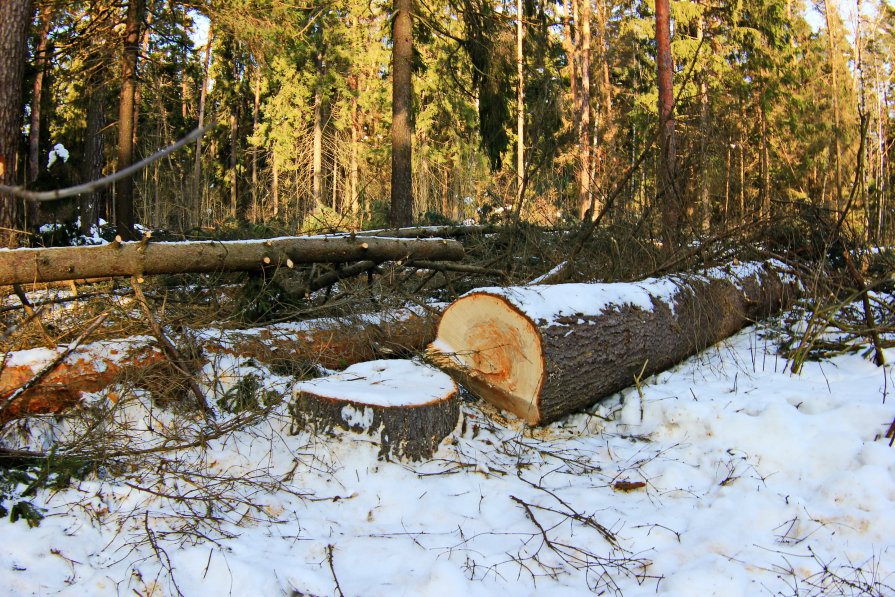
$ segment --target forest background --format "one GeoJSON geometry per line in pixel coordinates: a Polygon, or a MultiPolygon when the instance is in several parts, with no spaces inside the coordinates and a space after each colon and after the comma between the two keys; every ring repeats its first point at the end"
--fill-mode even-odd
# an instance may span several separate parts
{"type": "MultiPolygon", "coordinates": [[[[660,237],[671,221],[685,237],[713,234],[755,221],[780,222],[785,215],[805,212],[848,213],[849,224],[867,241],[890,242],[895,228],[892,197],[895,111],[895,8],[885,0],[805,4],[797,0],[671,1],[670,8],[675,146],[672,169],[662,165],[668,151],[658,151],[659,107],[655,1],[584,0],[497,2],[493,0],[418,0],[406,9],[412,16],[411,83],[392,78],[400,7],[380,0],[291,3],[278,0],[4,1],[6,11],[28,4],[21,102],[14,134],[15,158],[6,160],[4,182],[42,191],[94,180],[178,140],[197,127],[211,125],[203,139],[147,167],[129,183],[41,206],[5,197],[1,214],[7,246],[26,245],[42,223],[67,223],[87,233],[101,220],[122,224],[120,195],[132,193],[135,220],[145,226],[194,235],[207,228],[240,228],[247,236],[410,223],[480,222],[518,212],[527,222],[550,227],[567,225],[605,210],[606,221],[660,237]],[[412,215],[393,213],[393,92],[411,96],[412,167],[405,170],[412,189],[412,215]],[[671,188],[661,181],[670,169],[674,176],[671,188]]],[[[7,51],[3,67],[9,74],[14,57],[7,51]]]]}

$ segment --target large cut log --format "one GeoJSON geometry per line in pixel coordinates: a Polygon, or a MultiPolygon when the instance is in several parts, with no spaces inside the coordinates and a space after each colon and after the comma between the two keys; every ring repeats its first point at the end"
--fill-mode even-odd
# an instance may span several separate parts
{"type": "Polygon", "coordinates": [[[780,310],[798,296],[799,282],[778,263],[751,263],[713,269],[701,275],[678,275],[632,283],[606,284],[571,284],[477,289],[463,296],[445,311],[438,325],[437,337],[426,352],[431,361],[446,370],[478,396],[522,418],[530,425],[542,425],[587,407],[635,382],[635,378],[657,373],[727,337],[754,321],[780,310]]]}
{"type": "MultiPolygon", "coordinates": [[[[437,313],[422,310],[402,309],[338,319],[329,318],[278,324],[243,330],[204,330],[194,338],[204,355],[224,354],[253,359],[280,373],[304,374],[311,366],[320,365],[328,369],[340,369],[359,362],[405,354],[421,350],[434,339],[437,313]]],[[[153,338],[145,335],[125,339],[94,342],[79,347],[41,379],[0,411],[0,426],[12,419],[38,414],[58,413],[80,403],[84,393],[101,391],[124,379],[149,380],[164,375],[166,359],[153,338]]],[[[0,373],[0,404],[4,403],[12,394],[58,358],[64,348],[55,349],[39,348],[10,353],[0,373]]]]}
{"type": "Polygon", "coordinates": [[[410,259],[421,260],[461,260],[465,254],[460,242],[444,239],[424,239],[412,240],[372,237],[282,237],[273,239],[249,241],[153,242],[113,243],[104,246],[5,250],[0,252],[0,285],[22,284],[97,277],[232,271],[247,271],[290,266],[294,263],[311,263],[320,262],[337,263],[366,260],[379,261],[410,259]]]}
{"type": "Polygon", "coordinates": [[[380,433],[380,458],[396,457],[400,459],[419,460],[431,458],[443,439],[455,429],[459,420],[458,389],[448,376],[434,368],[407,360],[378,360],[354,365],[337,374],[299,383],[295,389],[295,399],[290,408],[296,428],[327,432],[335,428],[369,434],[380,433]]]}

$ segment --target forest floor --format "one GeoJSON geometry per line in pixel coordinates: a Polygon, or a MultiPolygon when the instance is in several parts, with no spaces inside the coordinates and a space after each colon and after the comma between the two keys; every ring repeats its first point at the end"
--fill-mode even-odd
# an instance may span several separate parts
{"type": "MultiPolygon", "coordinates": [[[[220,355],[197,375],[219,417],[213,429],[199,417],[161,406],[146,392],[134,391],[110,408],[107,393],[92,395],[78,417],[37,417],[5,429],[4,446],[46,451],[57,445],[89,447],[96,462],[60,462],[42,478],[38,469],[5,479],[4,498],[13,515],[0,520],[0,592],[12,595],[496,595],[581,595],[590,592],[632,595],[892,595],[895,589],[895,451],[882,436],[895,413],[892,370],[855,353],[806,362],[797,376],[778,352],[778,335],[803,331],[807,315],[792,313],[743,332],[674,368],[546,428],[532,430],[465,395],[461,423],[429,462],[409,463],[378,461],[378,438],[345,432],[332,436],[292,430],[288,407],[295,378],[276,374],[254,360],[220,355]]],[[[895,349],[886,350],[887,362],[895,362],[895,349]]]]}

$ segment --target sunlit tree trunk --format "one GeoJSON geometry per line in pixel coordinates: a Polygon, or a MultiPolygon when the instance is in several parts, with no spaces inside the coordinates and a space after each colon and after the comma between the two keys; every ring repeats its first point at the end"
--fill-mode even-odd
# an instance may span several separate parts
{"type": "Polygon", "coordinates": [[[392,98],[392,123],[391,128],[392,148],[391,197],[390,224],[397,227],[409,226],[413,220],[412,169],[412,65],[413,46],[412,27],[412,0],[394,0],[393,31],[392,98]]]}
{"type": "Polygon", "coordinates": [[[842,209],[842,195],[841,156],[840,129],[841,125],[839,103],[839,93],[836,54],[837,49],[834,37],[834,30],[831,25],[834,19],[835,7],[831,6],[830,0],[824,0],[824,11],[827,29],[829,52],[829,64],[831,72],[831,89],[833,108],[834,128],[832,137],[833,143],[834,159],[835,209],[842,209]]]}
{"type": "Polygon", "coordinates": [[[524,151],[524,124],[525,120],[524,97],[524,66],[523,43],[524,32],[523,21],[523,0],[517,0],[517,12],[516,25],[517,33],[516,46],[517,86],[517,152],[516,201],[517,209],[521,209],[523,197],[525,173],[524,151]]]}
{"type": "Polygon", "coordinates": [[[658,169],[659,189],[662,196],[662,209],[664,236],[669,250],[673,250],[680,241],[680,228],[683,218],[683,209],[676,186],[676,152],[673,85],[673,69],[670,45],[670,9],[669,0],[656,0],[656,30],[659,130],[659,142],[660,152],[658,169]]]}
{"type": "Polygon", "coordinates": [[[579,118],[578,125],[578,166],[579,216],[583,219],[589,211],[593,214],[591,186],[591,98],[590,75],[591,31],[591,0],[573,0],[578,6],[579,21],[578,25],[579,57],[578,62],[581,84],[578,111],[579,118]]]}
{"type": "Polygon", "coordinates": [[[358,211],[358,196],[359,164],[358,160],[359,148],[359,114],[357,97],[354,95],[351,101],[351,141],[349,171],[349,201],[348,208],[350,216],[355,216],[358,211]]]}
{"type": "MultiPolygon", "coordinates": [[[[193,221],[188,224],[198,227],[202,226],[203,219],[202,214],[202,199],[203,191],[201,177],[202,137],[200,136],[196,142],[193,173],[193,221]]],[[[208,38],[206,42],[203,71],[203,76],[199,100],[198,128],[204,127],[205,112],[211,59],[214,36],[214,29],[210,23],[208,33],[208,38]]]]}
{"type": "MultiPolygon", "coordinates": [[[[123,44],[121,87],[119,103],[118,150],[117,168],[119,171],[133,164],[134,148],[134,122],[137,62],[139,49],[140,29],[143,20],[144,0],[130,0],[128,4],[123,44]]],[[[134,222],[133,178],[128,176],[117,183],[115,199],[115,220],[118,234],[127,240],[135,238],[134,222]]]]}
{"type": "MultiPolygon", "coordinates": [[[[259,219],[258,186],[258,146],[256,140],[252,148],[251,194],[252,198],[252,219],[253,223],[257,223],[259,219]]],[[[257,134],[259,122],[261,79],[261,75],[260,68],[256,66],[253,112],[253,120],[252,131],[253,135],[257,134]]]]}

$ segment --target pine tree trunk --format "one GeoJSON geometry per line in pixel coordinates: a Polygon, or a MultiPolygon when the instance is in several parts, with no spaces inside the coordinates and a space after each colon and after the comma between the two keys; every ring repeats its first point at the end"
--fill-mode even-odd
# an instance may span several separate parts
{"type": "Polygon", "coordinates": [[[578,154],[579,162],[578,166],[579,216],[583,219],[589,211],[593,217],[594,207],[592,200],[591,181],[592,164],[591,159],[591,93],[590,74],[591,32],[591,0],[574,0],[579,6],[580,23],[578,27],[579,53],[578,66],[579,64],[581,85],[578,110],[579,118],[578,125],[578,154]]]}
{"type": "MultiPolygon", "coordinates": [[[[202,136],[196,140],[193,175],[193,217],[192,222],[188,222],[188,226],[201,227],[203,222],[202,205],[202,197],[203,193],[201,176],[202,136]]],[[[198,128],[204,127],[204,122],[212,49],[214,34],[213,24],[210,24],[205,50],[202,85],[200,92],[199,103],[198,128]]]]}
{"type": "Polygon", "coordinates": [[[33,184],[37,179],[40,173],[39,160],[39,147],[41,123],[41,110],[43,83],[47,58],[48,40],[52,14],[52,5],[45,5],[40,12],[40,26],[38,44],[34,59],[35,75],[33,85],[28,143],[29,147],[28,158],[28,182],[33,184]]]}
{"type": "Polygon", "coordinates": [[[273,148],[271,152],[272,170],[272,177],[271,200],[273,204],[272,208],[273,214],[273,218],[277,219],[279,215],[279,180],[278,161],[275,148],[273,148]]]}
{"type": "MultiPolygon", "coordinates": [[[[253,223],[257,223],[259,219],[258,184],[258,147],[257,142],[252,146],[251,179],[252,213],[252,219],[253,223]]],[[[257,134],[259,120],[260,102],[261,80],[261,73],[260,68],[256,67],[256,76],[254,93],[252,135],[257,134]]]]}
{"type": "MultiPolygon", "coordinates": [[[[32,17],[31,0],[1,0],[0,5],[0,184],[14,185],[16,181],[17,152],[21,135],[22,117],[22,97],[23,75],[27,51],[27,30],[32,17]]],[[[18,245],[18,240],[15,230],[17,226],[17,201],[13,197],[0,194],[0,247],[14,247],[18,245]]]]}
{"type": "Polygon", "coordinates": [[[824,11],[828,37],[829,57],[829,64],[831,71],[831,91],[833,107],[834,127],[832,138],[833,142],[834,172],[834,178],[836,195],[834,208],[838,210],[843,208],[842,202],[843,188],[841,166],[842,156],[840,137],[841,131],[841,119],[839,105],[839,93],[836,54],[836,45],[832,25],[835,13],[835,7],[831,7],[831,0],[824,0],[824,11]]]}
{"type": "MultiPolygon", "coordinates": [[[[86,126],[84,144],[83,176],[85,180],[96,180],[102,177],[105,163],[104,146],[104,129],[106,125],[106,82],[103,67],[97,67],[90,80],[92,91],[88,100],[86,126]]],[[[79,201],[80,209],[80,229],[83,234],[88,235],[92,226],[98,223],[99,215],[104,212],[104,205],[107,196],[105,190],[98,190],[82,196],[79,201]]]]}
{"type": "MultiPolygon", "coordinates": [[[[128,5],[123,44],[121,87],[119,103],[118,152],[117,169],[122,170],[133,163],[134,151],[134,115],[135,111],[136,73],[139,48],[140,32],[146,0],[129,0],[128,5]]],[[[133,180],[131,176],[117,182],[115,201],[115,213],[117,233],[127,240],[135,238],[135,222],[133,180]]]]}
{"type": "Polygon", "coordinates": [[[656,0],[656,31],[660,157],[658,167],[659,191],[662,195],[662,208],[664,236],[668,251],[674,251],[681,240],[681,228],[683,217],[683,208],[677,188],[675,126],[674,117],[673,68],[670,44],[670,9],[669,0],[656,0]]]}
{"type": "Polygon", "coordinates": [[[312,188],[313,210],[319,209],[323,204],[323,87],[321,79],[324,75],[323,44],[323,26],[320,25],[318,44],[315,60],[318,80],[314,90],[314,100],[312,154],[312,188]]]}
{"type": "Polygon", "coordinates": [[[411,226],[413,219],[412,170],[412,138],[413,134],[412,113],[412,62],[413,54],[412,9],[412,0],[394,0],[393,36],[392,91],[392,123],[391,128],[392,146],[391,199],[390,224],[395,227],[411,226]]]}
{"type": "Polygon", "coordinates": [[[517,12],[516,19],[517,37],[516,41],[517,85],[517,142],[516,209],[521,209],[524,189],[525,173],[524,125],[525,119],[524,94],[524,62],[523,45],[524,39],[523,12],[523,0],[517,0],[516,8],[517,12]]]}

